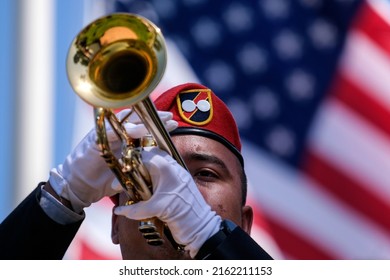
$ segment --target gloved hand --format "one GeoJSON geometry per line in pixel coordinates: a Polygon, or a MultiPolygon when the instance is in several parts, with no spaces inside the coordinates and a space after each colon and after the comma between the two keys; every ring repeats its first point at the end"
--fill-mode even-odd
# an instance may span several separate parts
{"type": "MultiPolygon", "coordinates": [[[[69,200],[74,211],[78,213],[82,212],[83,208],[87,207],[103,198],[105,196],[111,196],[122,191],[124,189],[118,184],[113,183],[115,177],[102,157],[99,149],[96,143],[96,132],[93,128],[67,157],[63,163],[50,171],[49,182],[56,193],[63,198],[69,200]]],[[[136,114],[132,114],[125,124],[126,131],[131,138],[140,138],[146,134],[147,130],[136,114]]],[[[121,142],[109,125],[106,125],[107,135],[111,149],[114,154],[120,154],[121,146],[121,142]]],[[[159,111],[158,114],[169,132],[177,127],[177,122],[172,119],[172,113],[159,111]]],[[[117,114],[118,118],[121,119],[128,113],[129,109],[125,109],[117,114]]]]}
{"type": "Polygon", "coordinates": [[[175,240],[179,244],[185,245],[185,249],[189,251],[191,257],[194,258],[203,243],[220,229],[221,217],[216,214],[206,202],[197,187],[191,175],[170,156],[155,146],[143,151],[142,155],[143,161],[150,173],[154,192],[150,199],[146,201],[141,201],[132,205],[121,206],[115,207],[114,214],[124,216],[130,219],[139,220],[156,217],[166,223],[170,229],[175,240]]]}

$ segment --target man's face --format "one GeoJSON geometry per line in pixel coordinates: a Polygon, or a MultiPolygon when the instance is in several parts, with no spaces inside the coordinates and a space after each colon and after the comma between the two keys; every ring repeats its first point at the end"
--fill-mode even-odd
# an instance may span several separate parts
{"type": "MultiPolygon", "coordinates": [[[[236,156],[227,148],[223,144],[208,138],[192,135],[179,135],[172,138],[175,145],[179,153],[180,153],[201,193],[212,209],[224,219],[229,219],[239,225],[246,231],[250,233],[253,218],[252,209],[248,206],[242,206],[241,173],[241,166],[236,156]]],[[[178,252],[172,248],[171,244],[167,241],[161,246],[154,246],[148,245],[138,230],[138,221],[130,220],[122,216],[117,216],[113,215],[112,239],[115,244],[120,244],[123,259],[187,259],[191,257],[186,253],[178,252]]],[[[123,205],[125,201],[125,196],[121,194],[120,204],[123,205]]]]}

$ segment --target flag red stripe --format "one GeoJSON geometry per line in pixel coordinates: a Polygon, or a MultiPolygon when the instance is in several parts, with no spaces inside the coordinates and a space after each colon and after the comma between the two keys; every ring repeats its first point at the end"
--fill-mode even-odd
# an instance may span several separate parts
{"type": "Polygon", "coordinates": [[[282,224],[272,219],[267,218],[267,221],[273,237],[275,241],[281,249],[285,255],[292,259],[308,260],[313,259],[318,260],[322,260],[341,259],[341,257],[337,256],[318,247],[315,243],[311,242],[303,236],[293,231],[289,228],[282,224]]]}
{"type": "Polygon", "coordinates": [[[343,104],[359,114],[366,120],[370,122],[373,126],[377,128],[383,132],[390,137],[390,111],[383,106],[381,102],[373,98],[369,93],[365,91],[350,80],[341,74],[339,74],[331,90],[330,94],[340,100],[343,104]]]}
{"type": "Polygon", "coordinates": [[[305,158],[303,168],[309,176],[319,183],[318,185],[321,186],[336,197],[341,200],[341,202],[352,207],[366,217],[374,221],[386,231],[390,233],[390,219],[383,213],[390,213],[390,205],[377,196],[373,193],[369,191],[367,186],[363,186],[362,183],[358,182],[353,178],[344,173],[339,170],[329,162],[319,156],[312,151],[308,151],[305,158]]]}
{"type": "Polygon", "coordinates": [[[78,243],[79,243],[79,247],[80,255],[78,259],[87,260],[112,260],[119,259],[107,253],[100,253],[94,248],[96,247],[92,247],[86,243],[83,239],[80,239],[78,243]]]}
{"type": "Polygon", "coordinates": [[[260,209],[261,206],[257,203],[251,200],[251,197],[248,197],[247,204],[251,206],[254,213],[253,222],[255,224],[260,228],[269,233],[270,233],[270,230],[266,221],[263,213],[260,209]]]}
{"type": "Polygon", "coordinates": [[[360,12],[357,16],[357,20],[354,21],[352,28],[358,30],[362,32],[377,44],[377,45],[388,53],[390,53],[390,33],[389,35],[390,25],[380,16],[376,12],[368,3],[364,2],[363,6],[361,7],[360,12]]]}

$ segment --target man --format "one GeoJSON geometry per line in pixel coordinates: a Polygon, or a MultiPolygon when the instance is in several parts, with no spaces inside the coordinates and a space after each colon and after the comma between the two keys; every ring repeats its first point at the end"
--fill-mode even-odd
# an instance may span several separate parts
{"type": "MultiPolygon", "coordinates": [[[[241,153],[241,145],[237,127],[231,113],[223,102],[208,88],[197,84],[185,84],[173,88],[164,93],[156,100],[155,104],[166,127],[171,133],[173,142],[187,165],[188,172],[167,154],[156,147],[145,149],[142,154],[143,161],[150,174],[153,187],[153,195],[149,200],[130,205],[125,205],[128,198],[115,181],[112,173],[100,157],[100,152],[96,144],[96,135],[94,131],[90,132],[67,158],[64,163],[51,171],[49,181],[41,184],[44,188],[39,187],[14,210],[0,226],[0,259],[61,259],[77,231],[84,217],[83,209],[105,196],[111,196],[116,203],[112,220],[112,239],[115,244],[120,244],[122,256],[126,259],[270,259],[269,255],[249,237],[253,216],[252,208],[246,205],[246,180],[241,153]],[[156,217],[167,224],[175,241],[183,245],[185,250],[175,250],[167,239],[162,246],[149,246],[138,230],[139,220],[156,217]]],[[[130,137],[137,138],[146,133],[144,126],[136,120],[131,120],[126,126],[126,130],[130,137]]],[[[109,137],[112,150],[120,152],[120,143],[114,140],[114,133],[109,131],[109,137]]]]}

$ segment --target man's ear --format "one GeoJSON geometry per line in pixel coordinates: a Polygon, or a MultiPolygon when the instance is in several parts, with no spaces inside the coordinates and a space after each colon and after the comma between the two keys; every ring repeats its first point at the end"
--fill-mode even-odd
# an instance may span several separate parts
{"type": "Polygon", "coordinates": [[[244,231],[250,235],[253,221],[253,210],[251,206],[245,205],[242,210],[242,224],[241,226],[244,231]]]}
{"type": "Polygon", "coordinates": [[[114,214],[114,207],[112,211],[111,226],[111,239],[114,245],[115,244],[119,244],[119,240],[118,225],[118,216],[114,214]]]}

